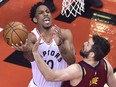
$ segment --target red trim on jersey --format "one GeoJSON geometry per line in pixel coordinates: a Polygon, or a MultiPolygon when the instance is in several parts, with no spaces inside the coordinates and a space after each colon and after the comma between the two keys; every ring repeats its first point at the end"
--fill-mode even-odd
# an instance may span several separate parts
{"type": "Polygon", "coordinates": [[[52,35],[52,37],[50,41],[51,42],[47,42],[41,34],[41,31],[40,33],[39,29],[36,28],[37,33],[38,33],[46,44],[50,45],[52,43],[55,36],[54,32],[52,35]]]}

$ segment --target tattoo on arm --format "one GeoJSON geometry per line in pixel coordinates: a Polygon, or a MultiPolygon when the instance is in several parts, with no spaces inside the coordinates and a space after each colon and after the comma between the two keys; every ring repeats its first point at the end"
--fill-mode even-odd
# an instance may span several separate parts
{"type": "Polygon", "coordinates": [[[62,54],[67,54],[67,51],[63,44],[62,43],[59,47],[60,50],[62,54]]]}

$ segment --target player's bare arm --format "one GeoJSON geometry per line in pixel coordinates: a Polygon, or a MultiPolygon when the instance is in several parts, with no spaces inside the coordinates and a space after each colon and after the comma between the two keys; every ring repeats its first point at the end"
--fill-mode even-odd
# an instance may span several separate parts
{"type": "Polygon", "coordinates": [[[73,39],[71,31],[67,29],[62,29],[61,32],[63,39],[63,41],[59,46],[60,51],[64,59],[69,65],[75,63],[75,51],[73,43],[73,39]]]}
{"type": "Polygon", "coordinates": [[[106,60],[108,68],[108,77],[107,75],[108,79],[108,82],[107,83],[109,87],[116,87],[116,77],[114,76],[113,69],[110,63],[106,60]]]}
{"type": "Polygon", "coordinates": [[[36,41],[37,41],[36,36],[32,33],[31,32],[28,36],[27,45],[25,48],[26,49],[23,53],[24,57],[31,62],[34,61],[33,55],[32,52],[32,48],[36,41]]]}
{"type": "Polygon", "coordinates": [[[39,68],[41,72],[44,76],[46,79],[46,80],[51,81],[64,81],[73,79],[80,78],[81,74],[80,69],[78,64],[73,64],[68,67],[65,69],[55,71],[50,68],[43,60],[40,55],[38,51],[38,49],[40,38],[33,47],[32,51],[34,58],[37,63],[38,67],[39,68]],[[78,74],[76,73],[79,72],[78,74]]]}
{"type": "Polygon", "coordinates": [[[54,28],[55,26],[55,32],[59,40],[57,40],[57,44],[60,50],[61,54],[66,62],[70,65],[71,64],[75,63],[75,51],[74,47],[73,42],[72,32],[70,30],[66,29],[62,29],[59,27],[55,25],[54,28]]]}

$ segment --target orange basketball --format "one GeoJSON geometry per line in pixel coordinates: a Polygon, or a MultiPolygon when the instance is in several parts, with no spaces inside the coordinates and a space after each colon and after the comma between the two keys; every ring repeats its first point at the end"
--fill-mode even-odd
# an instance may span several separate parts
{"type": "Polygon", "coordinates": [[[4,27],[3,34],[4,39],[7,44],[10,45],[13,43],[15,46],[15,44],[19,44],[20,46],[20,42],[21,40],[24,44],[28,36],[28,32],[29,33],[27,29],[26,28],[26,27],[23,23],[15,21],[12,22],[11,22],[4,27]]]}

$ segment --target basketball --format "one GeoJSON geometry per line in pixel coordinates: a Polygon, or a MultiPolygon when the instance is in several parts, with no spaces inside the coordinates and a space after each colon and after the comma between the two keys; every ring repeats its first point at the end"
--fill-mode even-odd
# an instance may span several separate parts
{"type": "Polygon", "coordinates": [[[24,44],[28,36],[28,30],[27,30],[25,25],[23,23],[16,21],[14,21],[9,23],[4,27],[3,32],[3,37],[5,41],[8,45],[12,45],[13,42],[14,45],[19,44],[20,46],[20,42],[21,40],[24,44]]]}

